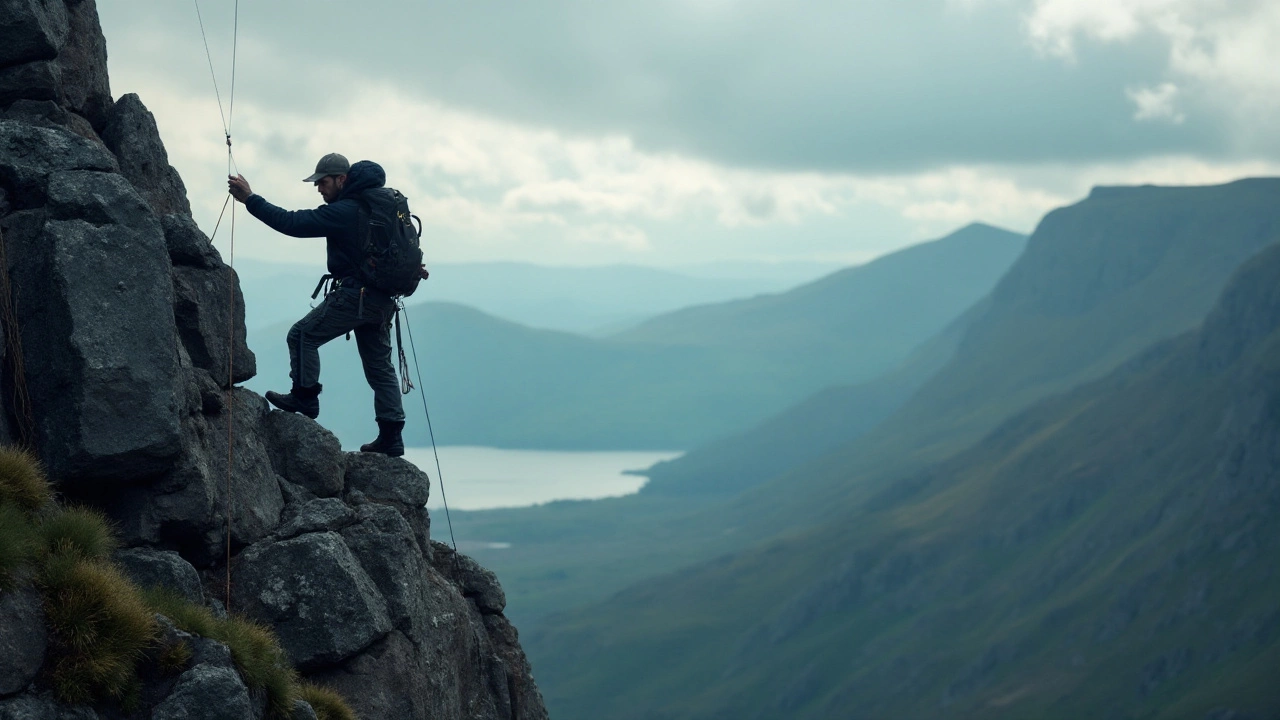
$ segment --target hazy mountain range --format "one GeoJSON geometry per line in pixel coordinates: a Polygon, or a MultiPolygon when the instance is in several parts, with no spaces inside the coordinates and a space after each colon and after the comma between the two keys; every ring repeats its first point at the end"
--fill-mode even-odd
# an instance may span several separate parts
{"type": "MultiPolygon", "coordinates": [[[[611,334],[659,314],[690,306],[783,291],[839,269],[838,265],[814,263],[738,263],[724,267],[690,266],[667,270],[640,266],[555,267],[513,262],[431,264],[431,276],[410,299],[412,303],[445,302],[469,306],[492,316],[534,328],[558,330],[589,335],[611,334]]],[[[324,270],[323,241],[318,241],[311,262],[290,264],[241,259],[236,264],[246,296],[246,322],[250,332],[299,319],[307,311],[309,298],[324,270]]]]}
{"type": "Polygon", "coordinates": [[[870,384],[821,392],[737,439],[724,438],[654,472],[654,488],[632,498],[454,517],[460,533],[516,545],[485,556],[503,576],[515,608],[563,612],[531,623],[530,651],[552,711],[559,717],[1206,717],[1211,711],[1270,714],[1280,707],[1266,674],[1280,656],[1275,561],[1280,544],[1277,432],[1280,255],[1258,253],[1280,239],[1280,181],[1266,179],[1206,188],[1105,188],[1044,218],[1018,260],[989,294],[923,346],[936,348],[870,384]],[[827,436],[762,473],[743,475],[742,452],[807,435],[806,426],[827,436]],[[847,437],[824,430],[833,423],[847,428],[847,437]]]}
{"type": "MultiPolygon", "coordinates": [[[[658,316],[629,331],[603,338],[528,328],[458,304],[418,303],[408,305],[404,338],[415,347],[439,443],[575,449],[681,449],[751,426],[825,386],[868,380],[888,370],[987,292],[1022,250],[1024,236],[976,224],[942,239],[894,253],[859,267],[845,269],[781,293],[697,306],[658,316]]],[[[322,349],[321,421],[350,446],[358,445],[372,429],[371,399],[354,348],[339,339],[322,349]]],[[[248,384],[258,390],[287,387],[286,323],[249,333],[249,341],[258,356],[259,376],[248,384]]],[[[419,397],[407,397],[408,443],[424,445],[429,441],[419,397]]]]}

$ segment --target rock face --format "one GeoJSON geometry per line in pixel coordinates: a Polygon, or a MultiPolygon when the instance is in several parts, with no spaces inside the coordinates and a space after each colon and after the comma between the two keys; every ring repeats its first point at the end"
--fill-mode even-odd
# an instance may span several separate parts
{"type": "Polygon", "coordinates": [[[30,589],[0,595],[0,697],[15,693],[23,689],[34,680],[44,662],[48,641],[39,595],[30,589]]]}
{"type": "Polygon", "coordinates": [[[255,545],[237,558],[233,579],[234,607],[271,624],[276,629],[285,650],[300,669],[309,670],[342,662],[363,650],[391,629],[384,600],[340,536],[332,532],[318,532],[279,542],[266,542],[255,545]]]}
{"type": "MultiPolygon", "coordinates": [[[[546,718],[546,713],[513,628],[502,615],[506,600],[493,574],[430,539],[429,477],[407,462],[378,455],[344,454],[336,438],[312,420],[271,410],[260,396],[233,385],[255,375],[255,357],[245,343],[243,302],[238,278],[192,219],[184,185],[169,161],[154,118],[135,94],[112,101],[106,73],[106,50],[93,0],[0,0],[0,237],[15,319],[0,321],[0,443],[27,436],[67,499],[100,507],[114,519],[125,547],[114,559],[138,585],[170,587],[192,601],[216,607],[229,559],[232,578],[231,609],[272,625],[293,661],[309,678],[342,692],[363,718],[546,718]],[[13,406],[16,389],[31,396],[30,413],[13,406]]],[[[97,718],[97,710],[59,705],[41,674],[49,645],[38,594],[27,588],[0,593],[0,718],[97,718]]],[[[189,642],[195,654],[180,676],[143,693],[141,716],[174,720],[199,717],[262,718],[262,698],[247,690],[224,645],[182,633],[166,623],[171,640],[189,642]]],[[[300,703],[295,718],[314,717],[312,709],[300,703]]]]}

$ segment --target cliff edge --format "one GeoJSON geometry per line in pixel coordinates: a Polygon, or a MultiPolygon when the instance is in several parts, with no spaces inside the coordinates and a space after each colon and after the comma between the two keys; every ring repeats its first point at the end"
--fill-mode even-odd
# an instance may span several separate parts
{"type": "MultiPolygon", "coordinates": [[[[3,386],[0,443],[28,447],[38,456],[65,501],[98,508],[112,518],[123,546],[114,560],[139,586],[163,585],[218,613],[226,596],[229,513],[230,609],[273,628],[287,656],[306,678],[338,691],[362,718],[546,718],[546,712],[513,626],[503,616],[505,599],[494,574],[430,538],[429,478],[406,461],[342,450],[336,438],[312,420],[271,410],[260,396],[234,385],[255,375],[255,357],[246,344],[239,281],[192,219],[183,182],[168,160],[153,118],[135,94],[112,100],[106,71],[106,49],[93,0],[9,0],[0,4],[0,223],[3,386]]],[[[22,672],[9,668],[0,689],[0,718],[147,717],[169,697],[131,710],[61,705],[43,681],[44,647],[29,646],[22,672]]],[[[14,643],[18,627],[38,627],[43,608],[22,588],[0,594],[0,642],[14,643]]],[[[225,672],[198,655],[185,664],[175,688],[189,688],[225,672]]]]}

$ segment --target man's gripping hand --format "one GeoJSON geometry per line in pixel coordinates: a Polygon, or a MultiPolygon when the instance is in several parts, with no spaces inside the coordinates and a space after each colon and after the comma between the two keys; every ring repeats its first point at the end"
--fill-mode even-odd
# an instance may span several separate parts
{"type": "Polygon", "coordinates": [[[243,203],[254,194],[247,180],[241,175],[235,175],[228,178],[229,193],[238,201],[243,203]]]}

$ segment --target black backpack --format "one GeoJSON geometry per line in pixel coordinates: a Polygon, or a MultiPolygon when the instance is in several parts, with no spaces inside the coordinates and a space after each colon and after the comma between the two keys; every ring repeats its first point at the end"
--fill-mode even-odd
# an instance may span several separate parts
{"type": "Polygon", "coordinates": [[[362,254],[359,276],[361,281],[394,296],[409,296],[415,291],[422,277],[423,253],[420,246],[421,220],[410,213],[406,197],[396,190],[389,188],[376,188],[362,192],[358,197],[361,209],[361,221],[362,235],[360,239],[362,254]],[[417,227],[412,223],[418,221],[417,227]]]}

